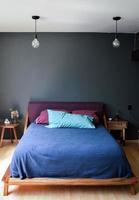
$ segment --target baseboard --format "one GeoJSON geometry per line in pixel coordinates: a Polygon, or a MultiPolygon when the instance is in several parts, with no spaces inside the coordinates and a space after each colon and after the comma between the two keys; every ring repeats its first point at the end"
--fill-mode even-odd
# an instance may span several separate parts
{"type": "MultiPolygon", "coordinates": [[[[125,141],[126,145],[127,143],[132,144],[139,144],[139,140],[137,139],[135,140],[127,140],[125,141]]],[[[115,140],[120,143],[122,141],[119,140],[115,140]]]]}
{"type": "MultiPolygon", "coordinates": [[[[11,143],[11,139],[3,139],[3,142],[7,143],[5,142],[10,143],[11,143]]],[[[14,144],[16,142],[14,138],[13,140],[14,144]]],[[[19,141],[19,140],[18,139],[18,141],[19,141]]]]}
{"type": "Polygon", "coordinates": [[[126,140],[126,143],[134,143],[139,144],[139,140],[137,139],[135,140],[126,140]]]}

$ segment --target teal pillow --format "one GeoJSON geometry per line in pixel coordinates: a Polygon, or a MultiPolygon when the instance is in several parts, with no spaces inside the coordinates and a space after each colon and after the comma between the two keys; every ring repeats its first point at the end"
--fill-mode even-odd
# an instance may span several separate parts
{"type": "Polygon", "coordinates": [[[75,128],[95,128],[95,126],[93,124],[93,117],[90,117],[86,115],[74,114],[66,113],[68,112],[59,111],[49,110],[48,108],[47,112],[48,110],[49,125],[45,127],[52,128],[58,128],[62,127],[75,128]]]}

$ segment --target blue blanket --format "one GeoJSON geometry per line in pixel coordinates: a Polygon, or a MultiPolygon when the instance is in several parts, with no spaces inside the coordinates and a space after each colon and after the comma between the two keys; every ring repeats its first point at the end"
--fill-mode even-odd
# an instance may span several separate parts
{"type": "Polygon", "coordinates": [[[28,128],[26,132],[21,139],[15,150],[10,167],[11,175],[13,177],[19,177],[22,179],[27,177],[31,178],[36,177],[50,177],[89,178],[93,178],[102,179],[120,177],[131,177],[132,173],[129,164],[123,151],[113,138],[107,131],[103,126],[101,126],[95,129],[85,129],[63,128],[54,128],[50,129],[45,127],[42,125],[37,125],[32,123],[28,128]]]}

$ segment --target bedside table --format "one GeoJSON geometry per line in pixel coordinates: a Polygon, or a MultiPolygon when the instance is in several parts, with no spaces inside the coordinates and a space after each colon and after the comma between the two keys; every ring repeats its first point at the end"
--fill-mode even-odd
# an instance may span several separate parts
{"type": "Polygon", "coordinates": [[[12,135],[12,131],[13,132],[16,143],[18,143],[16,129],[17,126],[18,128],[19,124],[18,123],[14,124],[0,124],[0,128],[2,128],[0,142],[0,148],[2,145],[5,131],[5,129],[9,129],[10,131],[11,142],[13,143],[12,135]]]}
{"type": "Polygon", "coordinates": [[[121,136],[123,145],[125,145],[125,130],[127,129],[128,123],[127,121],[121,120],[116,120],[118,121],[114,120],[116,121],[113,120],[111,121],[107,121],[107,127],[109,131],[116,130],[122,131],[121,132],[121,136]]]}

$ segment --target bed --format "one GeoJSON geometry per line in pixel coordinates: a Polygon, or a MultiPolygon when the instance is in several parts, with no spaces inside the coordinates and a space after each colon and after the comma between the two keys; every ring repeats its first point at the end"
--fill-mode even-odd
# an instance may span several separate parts
{"type": "MultiPolygon", "coordinates": [[[[133,174],[129,164],[123,151],[106,129],[102,124],[95,129],[60,128],[56,129],[50,129],[42,125],[35,124],[34,121],[42,110],[47,109],[65,109],[71,111],[79,109],[88,109],[97,110],[97,111],[102,122],[103,121],[104,111],[104,104],[99,102],[29,102],[25,125],[25,132],[16,149],[12,159],[10,167],[7,170],[3,178],[4,184],[4,195],[8,195],[8,186],[11,185],[130,185],[132,193],[135,193],[134,185],[136,184],[137,180],[133,174]],[[114,161],[118,159],[118,163],[114,161]]],[[[105,125],[106,127],[106,120],[105,125]]]]}

